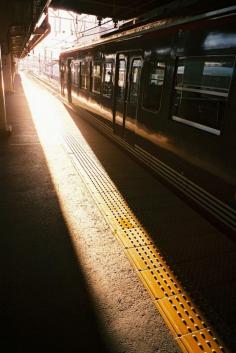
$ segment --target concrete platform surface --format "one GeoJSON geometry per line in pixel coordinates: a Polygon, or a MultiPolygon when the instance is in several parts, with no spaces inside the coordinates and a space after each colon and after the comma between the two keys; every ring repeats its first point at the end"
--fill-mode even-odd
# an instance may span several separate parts
{"type": "MultiPolygon", "coordinates": [[[[94,202],[85,185],[72,164],[69,154],[64,148],[60,137],[65,123],[58,118],[62,114],[70,131],[77,128],[64,106],[57,99],[28,79],[18,77],[16,83],[16,94],[7,96],[8,123],[13,126],[13,132],[9,138],[0,141],[0,203],[1,313],[0,350],[4,353],[73,353],[77,352],[86,353],[106,352],[117,353],[178,353],[179,349],[146,291],[141,284],[121,248],[94,202]]],[[[116,147],[111,147],[111,143],[82,120],[81,130],[86,138],[98,143],[98,153],[114,148],[121,157],[126,159],[131,168],[141,168],[116,147]]],[[[120,168],[118,163],[113,172],[117,174],[120,168]]],[[[81,132],[81,139],[85,142],[81,132]]]]}

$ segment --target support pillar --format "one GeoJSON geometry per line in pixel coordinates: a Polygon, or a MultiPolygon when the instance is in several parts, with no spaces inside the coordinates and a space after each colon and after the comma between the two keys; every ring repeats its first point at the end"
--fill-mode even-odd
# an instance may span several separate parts
{"type": "Polygon", "coordinates": [[[10,133],[11,131],[11,125],[10,127],[7,123],[6,114],[5,97],[5,93],[3,75],[2,59],[1,54],[1,46],[0,49],[0,135],[6,135],[10,133]]]}
{"type": "Polygon", "coordinates": [[[3,70],[4,82],[5,92],[8,92],[13,93],[14,91],[13,83],[14,77],[14,68],[11,54],[6,54],[8,55],[3,55],[2,59],[3,63],[3,70]]]}

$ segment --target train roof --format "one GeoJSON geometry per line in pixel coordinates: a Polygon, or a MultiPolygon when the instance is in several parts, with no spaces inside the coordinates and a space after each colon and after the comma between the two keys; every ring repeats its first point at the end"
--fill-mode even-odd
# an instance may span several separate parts
{"type": "Polygon", "coordinates": [[[215,18],[224,16],[228,16],[235,15],[236,11],[236,5],[228,7],[218,10],[212,11],[202,14],[189,17],[168,18],[160,20],[150,22],[145,24],[139,23],[131,25],[131,28],[122,28],[111,32],[103,36],[96,41],[87,45],[79,45],[69,48],[61,53],[60,56],[67,55],[65,54],[73,53],[78,50],[83,50],[90,49],[97,46],[111,42],[121,41],[141,36],[143,34],[157,30],[161,30],[172,27],[177,26],[204,19],[215,18]]]}

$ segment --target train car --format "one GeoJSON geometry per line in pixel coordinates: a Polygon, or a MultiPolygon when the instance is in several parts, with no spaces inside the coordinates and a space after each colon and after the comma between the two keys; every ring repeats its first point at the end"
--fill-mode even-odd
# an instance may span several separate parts
{"type": "Polygon", "coordinates": [[[90,45],[63,52],[60,56],[60,69],[61,93],[66,96],[71,103],[79,105],[89,111],[95,122],[106,125],[107,131],[125,144],[139,158],[160,176],[225,226],[232,231],[236,231],[236,117],[236,91],[235,68],[236,46],[236,5],[223,9],[187,18],[170,18],[127,28],[105,37],[90,45]]]}

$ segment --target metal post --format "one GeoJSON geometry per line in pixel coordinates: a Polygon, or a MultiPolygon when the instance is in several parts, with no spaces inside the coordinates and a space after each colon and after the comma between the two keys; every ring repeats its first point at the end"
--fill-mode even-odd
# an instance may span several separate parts
{"type": "Polygon", "coordinates": [[[39,52],[38,56],[39,70],[39,74],[41,74],[41,65],[40,52],[39,52]]]}
{"type": "Polygon", "coordinates": [[[0,48],[0,133],[1,135],[5,135],[10,133],[12,129],[10,128],[12,127],[7,124],[6,115],[5,96],[4,82],[3,77],[2,56],[1,55],[1,45],[0,48]]]}
{"type": "Polygon", "coordinates": [[[44,47],[44,72],[43,72],[45,75],[46,71],[46,47],[44,47]]]}
{"type": "Polygon", "coordinates": [[[52,49],[51,51],[51,78],[53,78],[53,62],[52,53],[52,49]]]}

